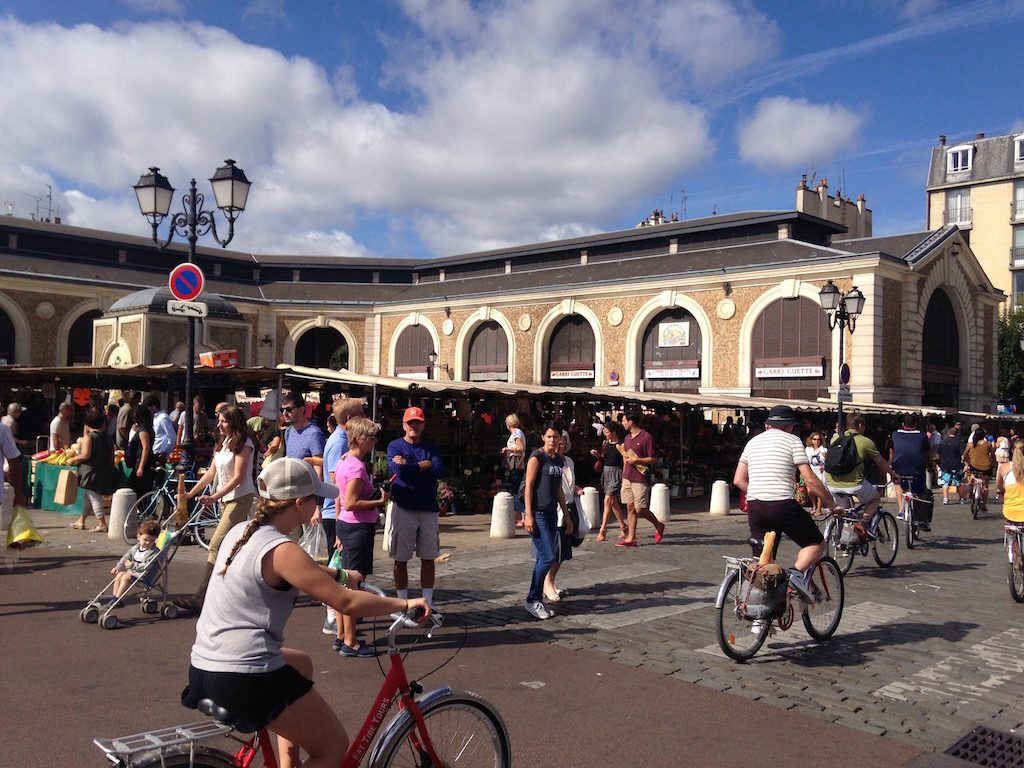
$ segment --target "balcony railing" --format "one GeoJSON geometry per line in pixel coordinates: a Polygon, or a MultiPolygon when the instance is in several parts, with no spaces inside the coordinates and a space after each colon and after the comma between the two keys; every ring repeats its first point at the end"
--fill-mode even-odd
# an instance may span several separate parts
{"type": "Polygon", "coordinates": [[[1024,246],[1014,246],[1010,248],[1010,264],[1011,268],[1020,268],[1024,267],[1024,246]]]}
{"type": "Polygon", "coordinates": [[[971,226],[973,209],[969,206],[960,206],[951,208],[945,210],[945,221],[947,225],[955,225],[963,227],[967,227],[971,226]]]}
{"type": "Polygon", "coordinates": [[[1024,221],[1024,200],[1015,200],[1010,203],[1011,211],[1011,223],[1015,223],[1024,221]]]}

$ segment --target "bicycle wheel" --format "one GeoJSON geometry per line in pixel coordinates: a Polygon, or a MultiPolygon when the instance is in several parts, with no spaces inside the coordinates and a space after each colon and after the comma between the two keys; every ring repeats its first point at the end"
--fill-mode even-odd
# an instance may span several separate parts
{"type": "Polygon", "coordinates": [[[972,489],[971,504],[971,513],[973,519],[978,519],[981,505],[981,491],[979,485],[972,489]]]}
{"type": "Polygon", "coordinates": [[[200,514],[189,527],[192,534],[197,543],[205,549],[209,549],[210,543],[220,521],[220,516],[219,505],[215,505],[211,507],[202,507],[200,514]]]}
{"type": "Polygon", "coordinates": [[[896,558],[899,546],[899,531],[895,518],[889,513],[885,511],[880,511],[875,533],[876,539],[873,543],[872,551],[875,562],[881,567],[888,567],[892,565],[896,558]]]}
{"type": "MultiPolygon", "coordinates": [[[[430,744],[445,766],[472,766],[482,768],[511,768],[510,744],[506,727],[500,715],[488,702],[470,692],[453,692],[430,703],[421,710],[430,744]]],[[[415,720],[410,717],[403,727],[382,748],[372,768],[386,768],[408,766],[415,768],[432,764],[423,746],[422,735],[417,729],[415,720]]]]}
{"type": "Polygon", "coordinates": [[[826,526],[824,537],[827,544],[827,554],[835,560],[844,576],[852,567],[855,551],[850,547],[842,543],[841,539],[843,529],[847,524],[845,520],[840,518],[833,518],[826,526]]]}
{"type": "Polygon", "coordinates": [[[196,746],[191,752],[188,746],[167,749],[162,753],[158,751],[144,754],[130,764],[135,768],[231,768],[237,765],[232,757],[220,751],[208,747],[196,746]]]}
{"type": "Polygon", "coordinates": [[[804,625],[809,635],[815,640],[822,641],[831,637],[838,627],[842,614],[844,602],[844,582],[838,566],[830,557],[824,557],[816,564],[810,581],[811,589],[816,601],[812,604],[805,604],[805,609],[802,616],[804,625]]]}
{"type": "Polygon", "coordinates": [[[717,610],[718,643],[723,652],[733,660],[743,662],[753,657],[763,644],[768,636],[771,622],[766,619],[758,624],[742,615],[742,607],[741,590],[743,583],[739,572],[732,572],[726,584],[723,606],[717,610]]]}
{"type": "Polygon", "coordinates": [[[1021,544],[1021,536],[1014,534],[1011,538],[1010,544],[1011,550],[1011,554],[1008,566],[1007,579],[1010,593],[1015,602],[1020,603],[1024,603],[1024,561],[1022,561],[1021,544]]]}
{"type": "Polygon", "coordinates": [[[148,519],[155,519],[162,522],[168,513],[169,499],[159,490],[154,490],[142,495],[130,509],[126,515],[123,527],[123,536],[126,543],[133,544],[136,537],[136,532],[140,523],[148,519]]]}
{"type": "Polygon", "coordinates": [[[916,531],[913,521],[913,505],[912,501],[904,502],[903,517],[903,521],[905,529],[905,538],[908,549],[913,549],[915,545],[916,531]]]}

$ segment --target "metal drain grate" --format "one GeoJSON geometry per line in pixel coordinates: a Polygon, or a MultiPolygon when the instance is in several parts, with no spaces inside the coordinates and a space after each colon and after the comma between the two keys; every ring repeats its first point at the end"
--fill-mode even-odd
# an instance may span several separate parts
{"type": "Polygon", "coordinates": [[[983,726],[976,726],[973,730],[944,752],[945,754],[983,766],[994,768],[1024,768],[1024,738],[1011,733],[999,732],[983,726]]]}

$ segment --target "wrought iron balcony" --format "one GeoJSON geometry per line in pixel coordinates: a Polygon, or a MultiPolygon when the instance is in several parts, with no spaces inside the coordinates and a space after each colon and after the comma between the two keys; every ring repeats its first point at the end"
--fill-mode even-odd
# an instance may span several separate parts
{"type": "Polygon", "coordinates": [[[971,206],[959,206],[950,208],[945,211],[945,223],[948,225],[956,225],[962,227],[971,227],[973,210],[971,206]]]}

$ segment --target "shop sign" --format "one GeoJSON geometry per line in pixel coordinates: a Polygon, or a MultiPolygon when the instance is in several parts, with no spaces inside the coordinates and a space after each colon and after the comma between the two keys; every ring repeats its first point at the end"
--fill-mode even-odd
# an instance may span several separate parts
{"type": "Polygon", "coordinates": [[[798,365],[788,366],[784,365],[760,366],[755,366],[755,376],[760,379],[773,378],[818,378],[824,376],[824,366],[812,364],[810,365],[798,365]]]}
{"type": "Polygon", "coordinates": [[[690,345],[690,325],[689,321],[670,321],[658,323],[658,347],[686,347],[690,345]]]}
{"type": "Polygon", "coordinates": [[[552,370],[549,375],[551,380],[566,380],[589,379],[594,378],[594,368],[588,369],[552,370]]]}
{"type": "Polygon", "coordinates": [[[677,368],[645,368],[645,377],[649,379],[692,379],[699,378],[700,374],[699,367],[681,367],[677,368]]]}

